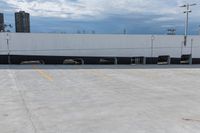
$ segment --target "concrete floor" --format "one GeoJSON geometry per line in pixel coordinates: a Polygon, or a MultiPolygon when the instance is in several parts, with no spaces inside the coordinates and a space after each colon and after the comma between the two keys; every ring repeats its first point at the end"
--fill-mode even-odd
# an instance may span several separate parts
{"type": "Polygon", "coordinates": [[[0,132],[3,133],[200,133],[200,66],[41,66],[28,65],[30,66],[0,66],[0,132]]]}

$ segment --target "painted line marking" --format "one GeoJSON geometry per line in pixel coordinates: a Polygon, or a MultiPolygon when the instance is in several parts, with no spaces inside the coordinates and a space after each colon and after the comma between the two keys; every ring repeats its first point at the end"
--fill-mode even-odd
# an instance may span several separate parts
{"type": "Polygon", "coordinates": [[[35,66],[32,67],[37,71],[35,72],[37,72],[44,78],[50,81],[53,81],[53,77],[51,76],[46,72],[40,69],[39,69],[35,66]]]}

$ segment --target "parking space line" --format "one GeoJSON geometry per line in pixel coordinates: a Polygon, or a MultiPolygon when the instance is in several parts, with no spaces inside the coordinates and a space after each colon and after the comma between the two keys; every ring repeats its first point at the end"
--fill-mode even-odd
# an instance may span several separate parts
{"type": "Polygon", "coordinates": [[[50,81],[53,81],[53,77],[51,76],[46,72],[40,69],[39,69],[35,66],[32,67],[37,71],[35,72],[37,72],[44,78],[50,81]]]}

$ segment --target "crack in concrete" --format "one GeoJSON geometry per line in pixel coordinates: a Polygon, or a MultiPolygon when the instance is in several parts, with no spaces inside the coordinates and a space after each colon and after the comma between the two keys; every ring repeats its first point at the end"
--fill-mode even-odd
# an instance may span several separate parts
{"type": "Polygon", "coordinates": [[[30,109],[29,109],[25,99],[22,92],[19,88],[20,87],[16,87],[19,86],[22,88],[24,87],[22,85],[18,85],[20,84],[16,81],[16,77],[13,71],[12,70],[8,70],[8,74],[11,80],[14,84],[17,84],[15,85],[17,86],[12,88],[15,89],[18,93],[22,102],[23,105],[27,114],[29,120],[33,129],[34,133],[37,133],[37,129],[32,119],[32,117],[30,109]]]}

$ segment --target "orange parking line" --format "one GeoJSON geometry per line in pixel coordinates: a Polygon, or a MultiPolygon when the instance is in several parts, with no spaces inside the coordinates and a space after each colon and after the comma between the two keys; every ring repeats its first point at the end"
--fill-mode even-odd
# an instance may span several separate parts
{"type": "Polygon", "coordinates": [[[53,77],[49,75],[49,74],[42,70],[37,68],[38,67],[34,66],[33,67],[36,71],[37,72],[44,78],[50,81],[53,81],[53,77]]]}

